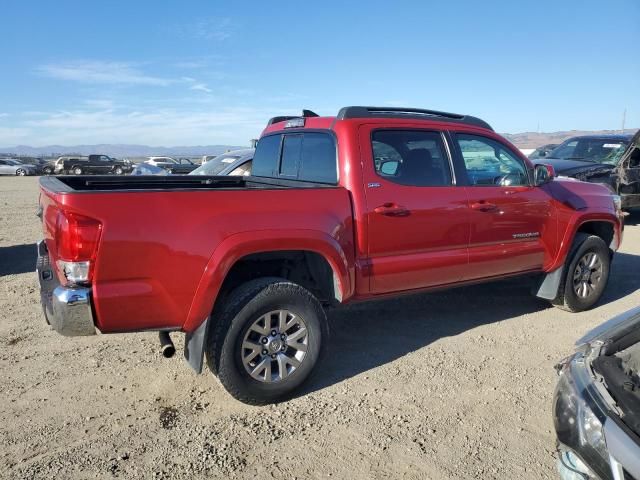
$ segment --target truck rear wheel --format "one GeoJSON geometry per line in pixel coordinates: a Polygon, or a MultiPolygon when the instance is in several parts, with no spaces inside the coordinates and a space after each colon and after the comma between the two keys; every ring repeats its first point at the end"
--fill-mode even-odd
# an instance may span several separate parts
{"type": "Polygon", "coordinates": [[[323,342],[328,336],[326,316],[318,299],[304,288],[285,279],[273,278],[262,278],[245,283],[232,292],[225,300],[223,305],[213,316],[206,351],[209,368],[216,374],[224,387],[233,397],[247,404],[259,405],[271,403],[287,398],[309,377],[321,355],[323,342]]]}
{"type": "Polygon", "coordinates": [[[72,172],[76,175],[82,175],[83,173],[83,171],[81,167],[75,166],[72,168],[72,172]]]}
{"type": "Polygon", "coordinates": [[[567,311],[578,312],[590,309],[598,302],[604,291],[609,277],[611,257],[608,247],[600,237],[592,235],[590,236],[582,235],[576,238],[576,242],[581,242],[573,248],[573,253],[568,260],[559,289],[558,296],[551,302],[556,306],[567,311]]]}

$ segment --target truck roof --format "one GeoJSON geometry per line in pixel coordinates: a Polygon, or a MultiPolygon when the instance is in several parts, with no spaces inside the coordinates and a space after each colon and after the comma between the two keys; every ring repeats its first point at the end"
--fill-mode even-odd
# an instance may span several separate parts
{"type": "Polygon", "coordinates": [[[322,117],[309,110],[303,110],[302,116],[279,116],[271,118],[262,134],[289,128],[305,128],[330,129],[337,121],[355,119],[395,119],[428,121],[438,123],[447,123],[462,124],[487,129],[493,131],[492,127],[482,119],[473,116],[427,109],[390,107],[349,106],[341,108],[336,116],[330,116],[322,117]]]}

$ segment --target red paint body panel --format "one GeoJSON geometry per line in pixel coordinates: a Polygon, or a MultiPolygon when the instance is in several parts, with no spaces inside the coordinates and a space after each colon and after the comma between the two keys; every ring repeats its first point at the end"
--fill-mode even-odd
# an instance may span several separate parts
{"type": "MultiPolygon", "coordinates": [[[[427,120],[422,121],[388,118],[336,120],[330,117],[307,118],[305,128],[333,130],[337,139],[339,185],[334,188],[289,188],[144,191],[51,192],[43,188],[41,198],[44,234],[53,262],[56,258],[54,232],[59,210],[78,213],[100,221],[103,227],[94,274],[93,297],[98,329],[107,332],[170,328],[194,331],[210,313],[225,277],[235,262],[248,254],[282,250],[310,250],[323,256],[331,265],[343,302],[385,296],[506,277],[523,272],[550,272],[562,265],[578,228],[586,221],[609,221],[615,228],[615,249],[622,239],[622,223],[614,208],[609,191],[600,185],[557,179],[541,187],[477,187],[461,185],[446,187],[411,187],[392,183],[375,174],[369,134],[376,128],[403,128],[478,133],[511,145],[498,135],[478,127],[427,120]],[[402,205],[410,214],[396,217],[376,214],[376,208],[387,203],[402,205]],[[471,204],[484,201],[497,205],[496,211],[473,210],[471,204]]],[[[283,122],[269,126],[264,133],[283,130],[283,122]]],[[[528,160],[518,153],[527,166],[528,160]]]]}

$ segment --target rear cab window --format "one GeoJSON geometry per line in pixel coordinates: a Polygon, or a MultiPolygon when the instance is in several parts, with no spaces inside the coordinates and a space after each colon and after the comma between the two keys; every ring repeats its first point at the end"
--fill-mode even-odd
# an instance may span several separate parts
{"type": "Polygon", "coordinates": [[[268,135],[260,139],[256,148],[252,165],[252,176],[277,178],[335,185],[338,181],[338,174],[336,148],[335,140],[332,134],[327,132],[305,132],[300,130],[291,133],[285,132],[268,135]]]}

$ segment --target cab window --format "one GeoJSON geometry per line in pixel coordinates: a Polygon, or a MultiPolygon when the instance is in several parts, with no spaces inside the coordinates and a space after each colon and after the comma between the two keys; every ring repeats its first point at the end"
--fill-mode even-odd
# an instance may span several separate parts
{"type": "Polygon", "coordinates": [[[487,137],[467,134],[456,134],[456,140],[463,158],[469,183],[473,186],[522,186],[529,185],[529,179],[525,163],[513,152],[503,144],[487,137]]]}
{"type": "Polygon", "coordinates": [[[314,132],[283,133],[266,136],[260,139],[256,148],[252,164],[252,175],[287,179],[319,183],[336,184],[338,180],[337,169],[336,144],[333,137],[330,133],[314,132]]]}
{"type": "Polygon", "coordinates": [[[380,177],[397,184],[409,186],[452,186],[452,177],[449,159],[445,151],[441,135],[437,132],[406,130],[383,130],[373,132],[372,139],[373,160],[376,172],[380,177]]]}

